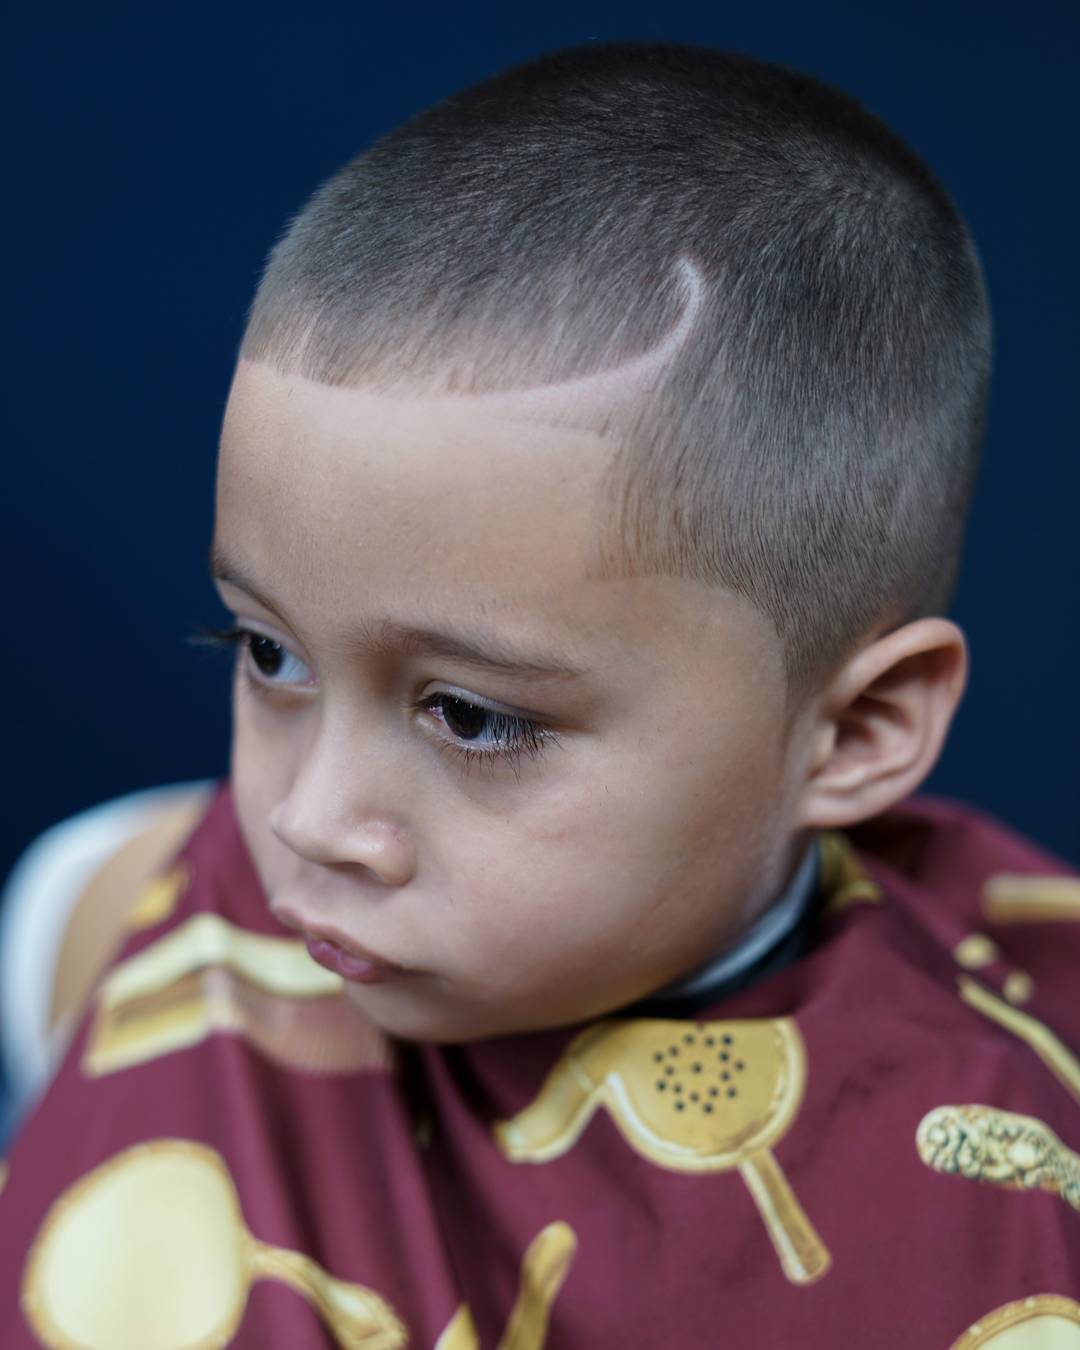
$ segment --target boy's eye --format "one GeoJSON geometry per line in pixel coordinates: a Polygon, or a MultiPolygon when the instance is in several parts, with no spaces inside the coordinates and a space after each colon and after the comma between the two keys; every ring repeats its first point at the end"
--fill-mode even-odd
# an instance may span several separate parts
{"type": "MultiPolygon", "coordinates": [[[[514,762],[523,755],[538,756],[549,742],[560,740],[555,732],[529,717],[486,706],[456,693],[438,691],[422,698],[413,705],[416,710],[427,714],[444,729],[437,737],[444,749],[459,756],[467,763],[486,761],[490,765],[500,759],[514,762]]],[[[303,675],[311,676],[307,665],[276,640],[239,625],[230,630],[201,626],[189,639],[193,644],[218,647],[233,646],[242,648],[243,671],[247,687],[259,695],[266,695],[271,689],[307,683],[303,675]]]]}
{"type": "Polygon", "coordinates": [[[438,692],[425,697],[418,706],[429,713],[444,726],[457,743],[451,747],[474,758],[496,755],[513,758],[523,753],[538,754],[552,733],[530,719],[480,705],[448,692],[438,692]]]}
{"type": "Polygon", "coordinates": [[[243,669],[249,688],[257,692],[265,692],[268,688],[306,682],[303,674],[298,674],[296,668],[310,676],[310,672],[304,663],[276,640],[239,625],[229,630],[200,626],[190,640],[193,644],[217,647],[233,646],[241,649],[241,656],[245,658],[243,669]],[[278,678],[285,671],[285,679],[278,678]]]}
{"type": "Polygon", "coordinates": [[[476,740],[493,718],[487,710],[458,698],[449,696],[440,696],[436,704],[446,725],[455,735],[464,740],[476,740]]]}
{"type": "Polygon", "coordinates": [[[266,684],[302,684],[311,673],[300,658],[272,638],[243,629],[242,639],[247,648],[248,659],[259,673],[259,678],[266,684]]]}
{"type": "Polygon", "coordinates": [[[263,682],[270,684],[287,684],[304,683],[304,679],[295,673],[296,666],[302,671],[307,671],[306,665],[278,642],[261,634],[248,630],[243,634],[243,641],[247,648],[249,658],[263,682]],[[278,679],[284,669],[285,677],[278,679]]]}

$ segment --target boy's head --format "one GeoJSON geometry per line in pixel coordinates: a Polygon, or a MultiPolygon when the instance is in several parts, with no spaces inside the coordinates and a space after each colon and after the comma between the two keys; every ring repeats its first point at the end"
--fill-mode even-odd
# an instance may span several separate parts
{"type": "Polygon", "coordinates": [[[962,222],[929,171],[890,131],[839,92],[774,65],[689,47],[612,43],[559,52],[446,100],[381,141],[317,192],[274,250],[251,313],[223,429],[216,542],[224,602],[259,635],[238,667],[233,777],[239,819],[273,907],[288,923],[337,936],[409,968],[348,986],[363,1010],[397,1035],[453,1040],[574,1021],[622,1006],[680,978],[737,937],[786,882],[813,829],[871,817],[917,787],[934,763],[967,675],[964,637],[946,619],[980,439],[989,360],[989,320],[978,264],[962,222]]]}

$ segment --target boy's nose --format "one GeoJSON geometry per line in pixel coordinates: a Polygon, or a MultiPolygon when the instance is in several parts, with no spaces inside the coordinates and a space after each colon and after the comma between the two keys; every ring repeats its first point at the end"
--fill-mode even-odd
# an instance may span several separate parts
{"type": "Polygon", "coordinates": [[[361,868],[387,887],[405,886],[415,874],[415,852],[401,827],[387,820],[372,818],[339,821],[332,818],[315,818],[294,811],[290,795],[271,813],[270,826],[275,836],[295,852],[311,862],[334,868],[361,868]]]}
{"type": "Polygon", "coordinates": [[[415,875],[417,860],[413,833],[403,816],[391,807],[387,794],[378,788],[392,770],[390,764],[358,763],[354,751],[344,756],[331,737],[323,736],[303,761],[290,788],[270,813],[268,823],[274,835],[294,852],[317,865],[339,869],[361,868],[387,887],[404,887],[415,875]]]}

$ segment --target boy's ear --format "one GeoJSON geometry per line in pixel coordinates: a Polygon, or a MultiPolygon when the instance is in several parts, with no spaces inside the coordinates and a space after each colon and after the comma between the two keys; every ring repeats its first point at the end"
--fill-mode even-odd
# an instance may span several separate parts
{"type": "Polygon", "coordinates": [[[942,617],[913,621],[864,646],[844,664],[818,698],[808,731],[808,765],[796,809],[796,828],[842,828],[878,814],[916,790],[935,765],[968,679],[968,648],[962,629],[942,617]]]}

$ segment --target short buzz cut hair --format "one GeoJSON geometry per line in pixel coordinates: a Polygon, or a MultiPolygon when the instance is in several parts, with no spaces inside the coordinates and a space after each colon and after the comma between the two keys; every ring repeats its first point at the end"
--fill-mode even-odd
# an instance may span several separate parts
{"type": "Polygon", "coordinates": [[[920,157],[853,97],[808,75],[744,56],[690,45],[620,41],[558,50],[476,84],[409,119],[331,177],[289,223],[271,251],[248,318],[240,355],[326,384],[471,393],[558,384],[627,364],[665,343],[695,291],[691,329],[618,423],[608,564],[616,574],[684,576],[735,590],[773,620],[783,648],[790,700],[818,686],[865,637],[944,610],[951,604],[983,433],[991,352],[990,314],[980,265],[971,237],[950,197],[920,157]]]}

